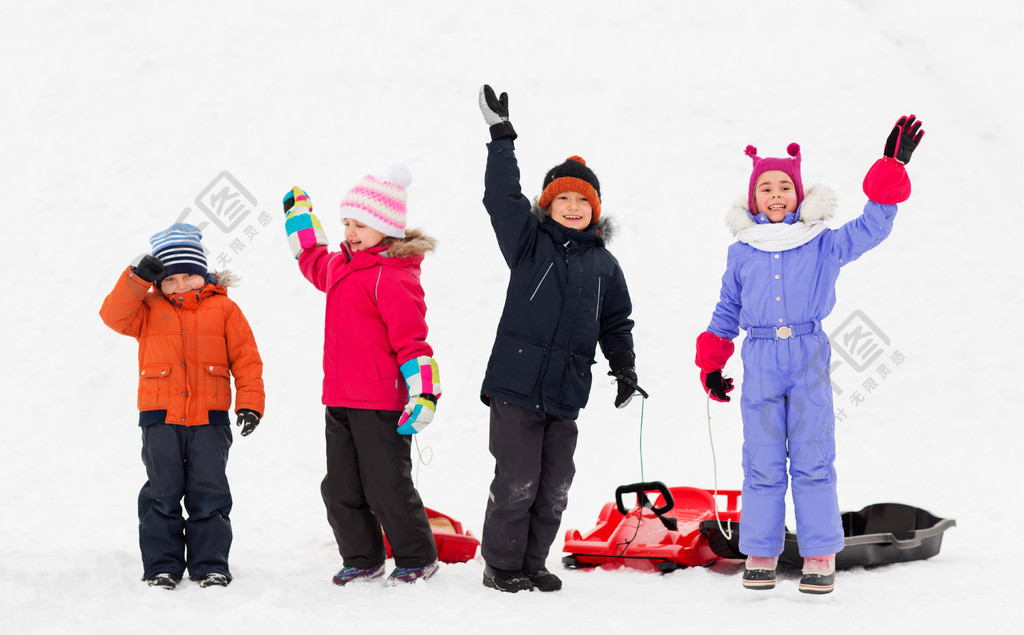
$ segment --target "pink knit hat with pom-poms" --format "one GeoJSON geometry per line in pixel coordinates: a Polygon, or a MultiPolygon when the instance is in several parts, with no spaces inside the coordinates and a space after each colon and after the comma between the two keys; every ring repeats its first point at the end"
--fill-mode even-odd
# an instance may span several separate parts
{"type": "Polygon", "coordinates": [[[406,188],[411,184],[412,178],[411,172],[407,166],[399,163],[389,167],[387,177],[369,175],[362,178],[345,196],[341,202],[341,218],[351,218],[391,237],[398,238],[405,238],[407,197],[406,188]]]}
{"type": "Polygon", "coordinates": [[[758,178],[765,172],[776,170],[782,171],[789,175],[795,186],[798,207],[802,202],[804,195],[800,167],[801,162],[800,147],[797,143],[790,143],[787,149],[790,158],[762,158],[757,156],[757,148],[752,145],[747,145],[745,154],[753,160],[753,168],[750,178],[748,192],[748,211],[752,214],[757,214],[754,193],[758,178]]]}

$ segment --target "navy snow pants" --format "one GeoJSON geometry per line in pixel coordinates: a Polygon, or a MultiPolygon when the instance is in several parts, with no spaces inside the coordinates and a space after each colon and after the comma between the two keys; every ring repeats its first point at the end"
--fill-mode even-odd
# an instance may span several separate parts
{"type": "Polygon", "coordinates": [[[226,466],[232,439],[231,426],[214,424],[187,427],[162,423],[142,427],[142,459],[146,467],[148,480],[140,492],[138,500],[139,532],[145,580],[159,573],[168,573],[181,578],[187,568],[190,578],[197,579],[208,573],[221,573],[231,578],[228,566],[228,556],[232,539],[232,531],[229,518],[232,500],[226,475],[226,466]],[[183,518],[181,502],[183,497],[188,519],[183,518]]]}

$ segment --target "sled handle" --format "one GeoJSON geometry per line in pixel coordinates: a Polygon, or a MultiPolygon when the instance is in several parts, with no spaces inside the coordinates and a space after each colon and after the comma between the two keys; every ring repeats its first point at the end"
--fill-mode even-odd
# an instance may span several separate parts
{"type": "Polygon", "coordinates": [[[615,496],[617,509],[624,516],[629,513],[622,500],[622,495],[632,493],[637,495],[637,507],[647,507],[656,515],[660,516],[673,508],[674,504],[674,499],[669,489],[663,482],[654,481],[622,485],[616,488],[615,496]],[[666,502],[656,509],[645,494],[650,491],[658,491],[666,502]]]}

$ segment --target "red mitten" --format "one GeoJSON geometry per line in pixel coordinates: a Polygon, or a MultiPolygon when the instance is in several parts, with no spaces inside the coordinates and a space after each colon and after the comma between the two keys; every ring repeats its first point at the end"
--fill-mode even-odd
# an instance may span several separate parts
{"type": "Polygon", "coordinates": [[[905,202],[911,194],[911,184],[903,163],[893,157],[884,157],[876,161],[866,174],[863,183],[863,191],[871,201],[882,204],[889,205],[905,202]]]}
{"type": "Polygon", "coordinates": [[[705,392],[710,394],[713,400],[724,402],[731,400],[724,394],[733,390],[733,383],[731,379],[721,377],[721,371],[734,351],[734,343],[730,340],[706,331],[699,335],[696,341],[696,354],[695,363],[701,370],[700,377],[701,385],[705,392]],[[710,374],[712,381],[709,386],[708,378],[710,374]]]}

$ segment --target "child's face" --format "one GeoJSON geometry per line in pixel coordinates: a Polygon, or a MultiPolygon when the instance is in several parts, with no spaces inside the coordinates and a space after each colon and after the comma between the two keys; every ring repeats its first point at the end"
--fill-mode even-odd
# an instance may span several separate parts
{"type": "Polygon", "coordinates": [[[581,230],[589,226],[592,218],[592,205],[582,194],[570,191],[561,193],[555,197],[549,206],[549,213],[552,219],[559,224],[572,229],[581,230]]]}
{"type": "Polygon", "coordinates": [[[160,286],[162,292],[167,296],[187,292],[191,290],[198,290],[205,286],[205,278],[199,275],[188,273],[179,273],[165,278],[161,281],[160,286]]]}
{"type": "Polygon", "coordinates": [[[377,245],[385,238],[385,234],[374,229],[353,219],[345,218],[343,221],[345,228],[345,239],[352,251],[356,251],[368,249],[377,245]]]}
{"type": "Polygon", "coordinates": [[[755,187],[755,201],[757,208],[756,213],[765,215],[771,223],[775,223],[784,220],[788,212],[795,212],[797,208],[797,196],[795,186],[791,179],[785,172],[778,170],[764,172],[759,178],[755,187]]]}

